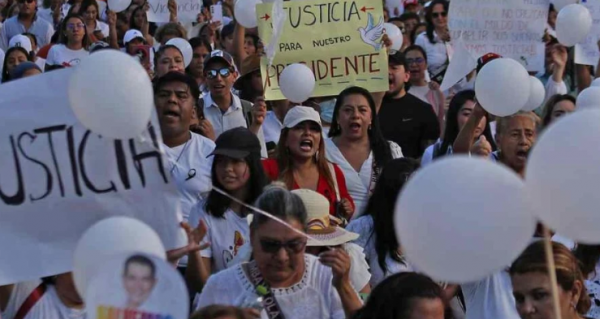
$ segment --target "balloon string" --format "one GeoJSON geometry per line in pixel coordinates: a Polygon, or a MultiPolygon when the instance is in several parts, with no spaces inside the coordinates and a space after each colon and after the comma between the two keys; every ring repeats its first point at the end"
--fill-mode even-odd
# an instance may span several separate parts
{"type": "Polygon", "coordinates": [[[544,225],[542,225],[543,229],[544,242],[544,246],[549,275],[551,283],[551,288],[553,300],[553,305],[556,319],[561,319],[561,313],[559,299],[558,286],[553,252],[550,232],[548,228],[544,225]]]}
{"type": "MultiPolygon", "coordinates": [[[[321,241],[295,228],[281,219],[265,211],[246,203],[241,201],[222,190],[212,185],[213,190],[227,197],[237,203],[255,212],[265,216],[279,223],[288,228],[294,232],[308,239],[314,241],[319,242],[321,241]]],[[[149,141],[143,136],[138,137],[138,141],[142,143],[147,144],[153,148],[160,153],[166,156],[165,152],[161,148],[157,148],[151,143],[145,143],[149,141]]],[[[184,168],[180,163],[171,161],[169,160],[168,162],[180,168],[184,168]]]]}

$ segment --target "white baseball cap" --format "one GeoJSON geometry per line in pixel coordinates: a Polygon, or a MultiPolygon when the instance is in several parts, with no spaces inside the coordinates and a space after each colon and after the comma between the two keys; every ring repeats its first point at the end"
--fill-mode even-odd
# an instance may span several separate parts
{"type": "Polygon", "coordinates": [[[27,36],[19,34],[12,37],[9,42],[9,48],[16,47],[21,47],[24,49],[28,52],[29,52],[33,51],[32,46],[31,40],[27,36]]]}
{"type": "Polygon", "coordinates": [[[145,39],[142,33],[138,30],[134,29],[130,29],[125,33],[123,42],[125,45],[129,42],[137,38],[141,38],[142,40],[146,40],[145,39]]]}
{"type": "Polygon", "coordinates": [[[311,107],[303,106],[295,106],[288,111],[284,119],[284,127],[288,128],[292,128],[304,121],[312,121],[319,124],[319,126],[322,126],[320,116],[318,112],[311,107]]]}

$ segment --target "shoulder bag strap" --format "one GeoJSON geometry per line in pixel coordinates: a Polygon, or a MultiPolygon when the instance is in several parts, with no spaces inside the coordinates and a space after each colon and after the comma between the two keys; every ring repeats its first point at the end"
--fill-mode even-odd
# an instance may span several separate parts
{"type": "Polygon", "coordinates": [[[254,287],[257,295],[262,296],[262,304],[265,311],[270,319],[285,319],[285,318],[278,304],[276,299],[271,290],[264,280],[255,262],[241,264],[254,287]]]}
{"type": "Polygon", "coordinates": [[[337,178],[336,172],[334,166],[331,162],[328,162],[328,164],[332,177],[336,195],[336,200],[338,203],[341,199],[337,178]]]}
{"type": "Polygon", "coordinates": [[[46,285],[43,283],[34,289],[21,305],[18,310],[14,318],[15,319],[24,319],[25,317],[37,302],[39,301],[46,291],[46,285]]]}

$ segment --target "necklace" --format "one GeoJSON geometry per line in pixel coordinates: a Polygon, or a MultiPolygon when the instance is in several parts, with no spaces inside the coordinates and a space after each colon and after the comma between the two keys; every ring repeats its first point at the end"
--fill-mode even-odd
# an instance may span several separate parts
{"type": "Polygon", "coordinates": [[[177,158],[173,164],[173,166],[170,171],[170,173],[174,173],[173,172],[178,165],[177,165],[180,159],[184,153],[188,146],[188,142],[191,140],[191,136],[185,143],[182,149],[177,158]]]}

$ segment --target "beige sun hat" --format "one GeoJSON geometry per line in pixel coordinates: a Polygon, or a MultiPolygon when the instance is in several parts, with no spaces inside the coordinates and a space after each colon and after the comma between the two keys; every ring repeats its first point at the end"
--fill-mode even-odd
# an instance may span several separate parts
{"type": "Polygon", "coordinates": [[[306,246],[337,246],[357,239],[360,235],[348,231],[335,225],[340,223],[337,219],[329,214],[329,209],[330,203],[324,196],[314,191],[306,189],[298,189],[291,192],[300,197],[307,211],[307,234],[316,240],[309,239],[306,246]]]}

